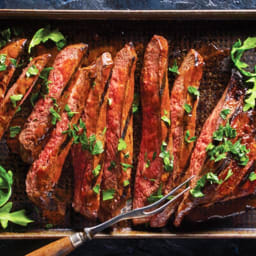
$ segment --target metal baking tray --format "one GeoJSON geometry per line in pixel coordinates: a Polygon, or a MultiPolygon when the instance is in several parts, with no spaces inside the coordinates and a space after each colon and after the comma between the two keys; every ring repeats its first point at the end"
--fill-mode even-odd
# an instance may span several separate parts
{"type": "MultiPolygon", "coordinates": [[[[68,38],[69,43],[76,42],[83,42],[88,43],[90,51],[93,55],[94,49],[110,50],[114,53],[126,43],[132,41],[135,45],[138,55],[138,61],[135,76],[135,90],[139,92],[139,76],[142,63],[144,47],[154,34],[160,34],[167,38],[169,43],[169,61],[171,65],[176,58],[179,64],[190,48],[201,49],[205,46],[213,45],[221,50],[229,49],[238,38],[243,39],[249,36],[255,36],[256,14],[255,10],[206,11],[202,10],[198,11],[79,11],[57,10],[0,10],[0,29],[13,26],[21,27],[25,36],[31,37],[38,28],[51,24],[52,27],[58,27],[68,38]]],[[[14,208],[18,209],[25,208],[29,216],[36,221],[25,228],[9,224],[8,230],[0,231],[0,239],[56,238],[69,235],[73,232],[93,223],[83,219],[69,207],[64,224],[52,229],[46,229],[47,220],[43,219],[38,210],[28,199],[25,192],[25,178],[29,166],[23,163],[18,155],[12,154],[9,150],[4,137],[0,143],[0,164],[6,168],[13,170],[15,178],[13,188],[14,193],[11,199],[14,203],[14,208]]],[[[256,210],[251,209],[240,214],[236,214],[225,218],[214,218],[202,223],[197,223],[186,221],[181,228],[175,229],[170,222],[164,229],[152,229],[145,227],[133,227],[129,229],[98,234],[95,238],[256,238],[256,210]]],[[[205,66],[200,90],[201,94],[198,113],[197,134],[207,117],[216,104],[229,80],[231,68],[229,58],[226,57],[214,66],[205,66]]],[[[72,192],[72,167],[68,156],[61,180],[61,186],[72,192]]],[[[135,152],[138,152],[140,133],[139,126],[135,126],[135,152]]],[[[140,113],[135,116],[135,123],[139,123],[141,119],[140,113]]],[[[170,87],[175,78],[170,74],[169,79],[170,87]]],[[[247,61],[253,62],[249,55],[247,61]]],[[[233,204],[240,204],[236,200],[233,204]]],[[[240,209],[235,212],[239,213],[240,209]]]]}

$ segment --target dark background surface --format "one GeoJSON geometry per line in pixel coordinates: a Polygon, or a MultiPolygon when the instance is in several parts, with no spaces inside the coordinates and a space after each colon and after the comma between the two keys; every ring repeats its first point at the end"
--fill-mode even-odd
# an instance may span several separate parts
{"type": "Polygon", "coordinates": [[[163,9],[167,9],[180,10],[185,9],[187,10],[192,9],[196,10],[197,9],[254,9],[256,6],[256,0],[175,0],[131,0],[0,0],[0,8],[12,8],[16,9],[20,8],[25,9],[88,9],[104,9],[108,10],[113,9],[120,9],[124,10],[129,9],[135,10],[148,9],[146,10],[163,9]]]}
{"type": "MultiPolygon", "coordinates": [[[[87,243],[70,255],[77,256],[97,256],[134,255],[138,256],[143,255],[150,255],[154,256],[171,255],[173,256],[178,255],[186,256],[201,255],[216,255],[220,256],[225,255],[255,255],[256,247],[256,241],[249,239],[242,239],[194,240],[185,240],[157,239],[153,240],[149,239],[128,240],[118,239],[113,240],[95,240],[87,243]]],[[[179,10],[184,9],[188,10],[192,9],[255,9],[256,5],[256,0],[194,0],[156,0],[139,0],[135,1],[131,0],[83,0],[37,0],[0,0],[0,8],[25,9],[81,9],[120,9],[124,10],[129,9],[175,9],[179,10]]],[[[45,244],[51,242],[51,240],[2,240],[0,243],[0,255],[16,256],[23,255],[45,244]]]]}

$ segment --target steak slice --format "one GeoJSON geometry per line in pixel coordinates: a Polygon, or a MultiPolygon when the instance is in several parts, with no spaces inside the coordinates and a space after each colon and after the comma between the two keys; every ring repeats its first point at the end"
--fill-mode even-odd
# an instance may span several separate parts
{"type": "MultiPolygon", "coordinates": [[[[173,170],[168,180],[165,181],[164,190],[164,194],[167,194],[173,188],[182,182],[182,178],[185,170],[186,170],[194,144],[193,140],[189,143],[185,141],[185,137],[188,130],[189,134],[189,139],[195,135],[196,126],[197,108],[199,97],[188,92],[190,86],[198,90],[199,88],[203,70],[203,59],[198,52],[193,49],[191,49],[180,66],[179,70],[179,74],[174,83],[171,94],[170,103],[171,122],[170,137],[168,147],[171,156],[173,153],[173,170]],[[184,108],[185,104],[191,105],[191,112],[187,114],[184,108]]],[[[175,210],[179,202],[177,201],[168,207],[160,213],[152,218],[150,223],[151,227],[164,227],[169,218],[175,210]]]]}
{"type": "Polygon", "coordinates": [[[9,90],[0,105],[0,139],[3,135],[7,129],[13,117],[18,109],[22,104],[25,100],[31,91],[37,80],[41,72],[47,63],[50,57],[48,53],[33,59],[24,70],[16,82],[9,90]],[[37,75],[28,75],[29,71],[32,68],[37,69],[37,75]]]}
{"type": "MultiPolygon", "coordinates": [[[[222,110],[227,109],[231,110],[228,117],[227,117],[227,121],[231,115],[242,105],[243,101],[244,88],[242,85],[241,77],[239,73],[233,71],[231,78],[227,87],[222,97],[216,106],[211,114],[206,121],[203,127],[200,135],[196,143],[195,148],[192,154],[189,167],[185,175],[185,178],[192,177],[190,176],[195,175],[195,178],[190,181],[190,187],[193,188],[196,186],[198,180],[205,174],[205,170],[204,165],[207,158],[207,153],[206,148],[212,141],[213,132],[217,130],[220,124],[225,124],[226,120],[223,120],[220,115],[222,110]]],[[[184,216],[188,214],[191,209],[197,204],[197,199],[190,195],[190,190],[184,194],[183,199],[178,208],[175,221],[175,226],[179,226],[184,216]]],[[[207,173],[209,170],[207,168],[207,173]]],[[[215,169],[215,167],[212,168],[215,169]]]]}
{"type": "MultiPolygon", "coordinates": [[[[159,155],[160,155],[162,142],[167,140],[168,134],[168,122],[166,122],[170,117],[170,110],[168,82],[167,76],[168,56],[168,43],[166,39],[161,36],[154,35],[153,37],[147,46],[144,56],[144,61],[141,76],[141,92],[142,114],[142,138],[141,142],[134,188],[133,208],[136,209],[148,204],[148,198],[160,188],[162,175],[164,174],[162,160],[159,155]],[[160,119],[165,116],[165,122],[160,119]]],[[[149,218],[133,219],[134,224],[141,224],[149,221],[149,218]]]]}
{"type": "Polygon", "coordinates": [[[16,67],[19,62],[19,57],[23,51],[26,43],[27,39],[21,39],[7,45],[7,46],[0,50],[1,62],[2,65],[6,67],[5,69],[0,71],[0,104],[1,104],[5,96],[7,89],[7,88],[14,73],[16,69],[16,67]]]}
{"type": "MultiPolygon", "coordinates": [[[[76,211],[89,218],[97,218],[100,198],[100,193],[96,193],[93,189],[95,185],[94,184],[98,177],[101,171],[101,166],[100,162],[93,168],[94,156],[89,149],[83,149],[81,144],[77,144],[72,146],[72,158],[74,170],[74,180],[75,184],[74,189],[74,196],[72,205],[75,210],[76,211]],[[97,170],[96,174],[92,170],[97,170]],[[97,167],[99,163],[100,167],[97,167]]],[[[102,140],[98,140],[98,133],[102,133],[106,125],[103,118],[101,119],[100,113],[103,102],[107,100],[106,95],[108,87],[108,82],[113,65],[111,54],[107,52],[97,58],[95,65],[91,67],[91,72],[95,73],[96,78],[92,82],[93,85],[90,91],[84,110],[82,117],[81,117],[86,127],[86,135],[88,139],[92,136],[96,136],[96,141],[100,141],[103,146],[102,140]]],[[[97,157],[101,158],[101,155],[97,153],[97,157]]]]}
{"type": "MultiPolygon", "coordinates": [[[[105,153],[103,167],[103,174],[101,187],[102,197],[101,206],[99,214],[99,219],[104,220],[119,214],[121,209],[126,202],[127,197],[124,193],[124,179],[130,179],[130,174],[131,170],[127,170],[131,167],[125,168],[128,166],[120,162],[122,151],[118,151],[118,145],[121,138],[124,139],[127,133],[125,126],[128,125],[127,130],[130,122],[129,119],[129,113],[132,106],[134,86],[134,74],[137,58],[135,49],[132,43],[128,43],[117,54],[114,60],[114,65],[109,85],[108,102],[106,118],[107,122],[107,127],[105,143],[105,153]],[[128,174],[123,174],[126,170],[128,174]]],[[[130,137],[126,142],[132,143],[132,138],[130,137]]],[[[131,131],[129,127],[129,136],[131,136],[131,131]]],[[[127,147],[131,150],[131,144],[127,147]]],[[[132,154],[130,160],[132,159],[132,154]]]]}
{"type": "Polygon", "coordinates": [[[50,138],[44,148],[39,155],[38,159],[34,161],[27,175],[26,184],[26,191],[31,201],[32,201],[43,210],[43,214],[49,219],[54,222],[57,222],[64,217],[66,206],[66,198],[59,195],[56,187],[60,178],[64,162],[73,142],[74,138],[69,132],[74,126],[77,123],[84,108],[90,86],[88,78],[88,68],[80,68],[76,73],[68,89],[63,95],[63,99],[66,99],[65,102],[69,107],[68,113],[66,110],[61,113],[60,118],[50,136],[50,138]],[[69,113],[74,113],[74,115],[70,117],[69,113]]]}
{"type": "Polygon", "coordinates": [[[63,91],[70,80],[73,74],[81,62],[82,59],[87,50],[87,44],[82,44],[69,45],[58,54],[55,60],[53,65],[53,69],[50,71],[48,79],[51,83],[49,83],[49,93],[42,98],[36,103],[34,108],[32,112],[25,123],[24,127],[19,136],[20,147],[21,147],[20,151],[22,159],[26,162],[31,163],[37,158],[45,143],[44,140],[47,133],[52,126],[51,121],[50,114],[50,110],[54,105],[54,101],[58,101],[63,91]]]}

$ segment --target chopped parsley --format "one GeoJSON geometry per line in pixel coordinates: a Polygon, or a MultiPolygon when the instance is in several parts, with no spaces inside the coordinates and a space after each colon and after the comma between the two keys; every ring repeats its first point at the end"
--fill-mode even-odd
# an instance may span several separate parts
{"type": "Polygon", "coordinates": [[[35,93],[32,93],[31,97],[30,98],[30,102],[33,107],[34,107],[35,103],[37,100],[39,96],[39,92],[35,93]]]}
{"type": "Polygon", "coordinates": [[[124,154],[124,158],[128,159],[130,155],[129,156],[129,152],[127,152],[124,154]]]}
{"type": "Polygon", "coordinates": [[[9,130],[10,130],[10,138],[14,138],[15,137],[20,133],[21,129],[21,127],[19,126],[11,126],[9,130]]]}
{"type": "Polygon", "coordinates": [[[6,67],[5,63],[7,56],[6,54],[0,54],[0,71],[5,71],[7,67],[6,67]]]}
{"type": "Polygon", "coordinates": [[[17,60],[13,58],[10,58],[11,65],[12,64],[15,68],[17,65],[17,60]]]}
{"type": "Polygon", "coordinates": [[[230,109],[223,109],[220,114],[221,118],[224,120],[226,120],[227,117],[230,112],[230,109]]]}
{"type": "Polygon", "coordinates": [[[94,186],[93,189],[94,193],[99,194],[100,190],[100,185],[98,184],[94,186]]]}
{"type": "Polygon", "coordinates": [[[160,152],[159,157],[163,159],[164,169],[167,172],[171,172],[173,169],[173,156],[170,156],[170,152],[166,150],[167,143],[163,142],[161,148],[161,154],[160,152]]]}
{"type": "Polygon", "coordinates": [[[170,125],[170,120],[168,116],[167,117],[168,113],[165,109],[164,111],[164,116],[161,117],[161,120],[165,122],[169,127],[170,125]]]}
{"type": "Polygon", "coordinates": [[[128,168],[133,168],[133,165],[125,163],[121,163],[122,169],[123,171],[127,171],[128,168]]]}
{"type": "Polygon", "coordinates": [[[123,185],[125,187],[129,185],[130,184],[129,180],[124,180],[123,185]]]}
{"type": "Polygon", "coordinates": [[[189,114],[190,112],[191,114],[192,108],[189,104],[185,103],[185,105],[183,106],[184,110],[189,114]]]}
{"type": "Polygon", "coordinates": [[[115,168],[116,164],[113,160],[112,162],[111,160],[110,165],[108,168],[108,170],[113,170],[111,169],[115,168]]]}
{"type": "Polygon", "coordinates": [[[95,178],[96,177],[99,175],[101,169],[101,165],[99,163],[93,170],[92,172],[95,178]]]}
{"type": "Polygon", "coordinates": [[[23,94],[15,94],[11,96],[10,95],[10,99],[13,106],[15,109],[17,106],[17,102],[21,100],[23,98],[23,94]]]}
{"type": "Polygon", "coordinates": [[[26,77],[29,78],[29,77],[37,75],[39,72],[39,71],[35,65],[33,63],[33,65],[29,67],[26,73],[26,77]]]}
{"type": "Polygon", "coordinates": [[[249,175],[249,179],[251,182],[256,180],[256,173],[255,172],[251,172],[249,175]]]}
{"type": "Polygon", "coordinates": [[[188,88],[189,95],[190,94],[193,96],[199,97],[200,96],[200,92],[199,91],[196,87],[190,86],[188,88]]]}
{"type": "Polygon", "coordinates": [[[121,151],[126,149],[127,145],[125,141],[121,138],[120,137],[118,144],[118,151],[121,151]]]}
{"type": "Polygon", "coordinates": [[[146,162],[145,167],[148,168],[150,167],[150,162],[149,158],[146,162]]]}
{"type": "Polygon", "coordinates": [[[96,155],[101,154],[104,150],[103,145],[101,141],[96,141],[91,151],[92,155],[96,155]]]}
{"type": "Polygon", "coordinates": [[[139,99],[138,94],[134,94],[134,99],[132,105],[132,111],[133,113],[137,112],[139,104],[139,99]]]}
{"type": "Polygon", "coordinates": [[[43,69],[39,76],[42,79],[43,83],[43,92],[44,94],[48,94],[49,92],[49,86],[48,86],[51,82],[52,84],[52,82],[48,80],[49,74],[52,69],[53,71],[53,67],[47,67],[43,69]]]}
{"type": "Polygon", "coordinates": [[[110,200],[114,198],[115,190],[116,189],[108,189],[110,190],[106,190],[104,191],[103,189],[102,194],[102,200],[105,201],[110,200]]]}
{"type": "Polygon", "coordinates": [[[64,108],[64,109],[67,113],[69,119],[70,119],[76,114],[80,112],[72,112],[68,104],[66,104],[64,108]]]}
{"type": "Polygon", "coordinates": [[[178,68],[179,70],[176,60],[174,60],[174,63],[172,67],[169,67],[169,71],[175,73],[175,74],[179,74],[178,68]]]}
{"type": "Polygon", "coordinates": [[[50,112],[52,116],[51,124],[52,123],[54,125],[56,125],[57,121],[59,121],[61,118],[58,112],[52,107],[50,108],[50,112]]]}
{"type": "Polygon", "coordinates": [[[195,141],[196,141],[196,136],[194,136],[190,138],[188,137],[190,137],[190,133],[188,129],[185,134],[185,142],[187,143],[191,143],[195,141]]]}
{"type": "Polygon", "coordinates": [[[197,198],[205,196],[201,190],[205,185],[208,180],[210,183],[211,184],[222,184],[223,181],[221,180],[219,180],[218,176],[211,172],[208,172],[208,173],[201,177],[197,182],[195,187],[194,188],[190,190],[190,194],[194,197],[197,198]]]}
{"type": "Polygon", "coordinates": [[[227,174],[225,178],[224,177],[224,181],[227,181],[233,174],[232,170],[230,169],[229,169],[227,174]]]}
{"type": "Polygon", "coordinates": [[[102,135],[106,135],[105,134],[107,130],[107,127],[104,127],[103,132],[102,130],[102,135]]]}
{"type": "Polygon", "coordinates": [[[162,198],[163,197],[162,192],[162,185],[161,183],[157,191],[149,196],[147,199],[149,203],[152,203],[162,198]]]}

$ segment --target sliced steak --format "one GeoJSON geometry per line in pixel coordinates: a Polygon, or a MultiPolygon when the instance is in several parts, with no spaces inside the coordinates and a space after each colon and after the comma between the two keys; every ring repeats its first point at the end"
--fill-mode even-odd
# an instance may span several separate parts
{"type": "Polygon", "coordinates": [[[7,46],[0,50],[0,54],[2,67],[3,67],[0,72],[0,103],[2,102],[5,96],[7,89],[7,88],[19,62],[19,57],[23,51],[27,40],[25,39],[21,39],[19,40],[11,43],[7,45],[7,46]]]}
{"type": "MultiPolygon", "coordinates": [[[[197,111],[197,107],[199,99],[199,96],[193,94],[188,91],[192,87],[198,90],[202,76],[203,68],[203,59],[198,52],[193,49],[191,49],[180,66],[179,70],[179,74],[174,83],[171,94],[170,102],[171,126],[170,137],[168,147],[171,157],[173,154],[173,170],[168,180],[165,180],[164,187],[164,194],[166,194],[173,188],[182,182],[182,178],[185,170],[186,170],[194,144],[194,141],[188,142],[184,140],[187,132],[189,135],[188,140],[195,135],[197,111]],[[184,108],[187,103],[191,108],[191,112],[187,113],[184,108]]],[[[169,218],[175,210],[179,202],[178,201],[168,207],[162,212],[151,219],[150,225],[153,227],[161,227],[165,225],[169,218]]]]}
{"type": "MultiPolygon", "coordinates": [[[[88,218],[97,218],[100,198],[100,192],[96,193],[93,189],[102,169],[99,161],[95,167],[94,166],[94,156],[90,150],[83,149],[81,144],[77,144],[72,146],[72,158],[74,170],[74,179],[75,183],[74,190],[73,207],[75,210],[88,218]],[[99,163],[101,167],[97,167],[99,163]],[[92,170],[98,170],[96,172],[92,170]]],[[[86,127],[86,135],[88,139],[91,136],[96,136],[96,141],[101,141],[101,144],[104,145],[101,140],[97,140],[99,136],[97,132],[101,134],[106,126],[104,119],[101,119],[100,113],[103,103],[107,101],[106,95],[108,87],[108,82],[113,65],[112,57],[110,53],[103,53],[96,61],[95,65],[91,67],[91,72],[95,73],[96,78],[92,80],[92,86],[84,110],[82,117],[81,117],[86,127]]],[[[100,158],[102,154],[97,154],[95,157],[100,158]]]]}
{"type": "MultiPolygon", "coordinates": [[[[242,86],[241,77],[239,73],[233,72],[231,78],[227,87],[222,97],[205,123],[203,127],[200,135],[196,143],[195,148],[192,154],[190,162],[189,167],[185,175],[185,178],[195,175],[195,178],[191,180],[190,185],[193,189],[196,185],[198,180],[205,174],[205,170],[204,165],[207,160],[207,153],[206,148],[212,141],[213,132],[217,130],[220,124],[225,124],[226,120],[223,120],[220,115],[222,110],[227,109],[231,110],[228,117],[227,117],[227,121],[231,115],[242,105],[243,101],[244,87],[242,86]]],[[[197,203],[197,199],[192,196],[189,191],[185,193],[183,199],[178,208],[175,221],[174,223],[176,226],[180,225],[181,221],[197,203]]],[[[210,170],[208,168],[207,172],[210,170]]]]}
{"type": "Polygon", "coordinates": [[[83,68],[78,70],[67,91],[63,94],[63,99],[66,99],[65,103],[69,106],[69,112],[64,111],[60,114],[60,118],[50,136],[50,138],[44,148],[39,155],[38,159],[34,161],[27,175],[26,184],[26,191],[30,199],[43,210],[43,214],[49,219],[55,223],[65,215],[66,201],[65,197],[58,196],[58,191],[56,189],[62,170],[64,162],[73,142],[74,138],[68,131],[73,128],[79,119],[86,102],[90,86],[88,78],[88,69],[83,68]],[[75,113],[71,117],[69,113],[75,113]]]}
{"type": "Polygon", "coordinates": [[[36,104],[32,112],[25,123],[24,127],[19,136],[19,140],[21,148],[20,150],[23,161],[30,163],[37,158],[41,150],[45,143],[42,143],[47,133],[52,126],[51,121],[50,114],[50,110],[54,105],[54,101],[58,101],[63,91],[70,80],[73,74],[81,62],[82,59],[87,50],[87,44],[77,44],[68,46],[59,53],[56,58],[53,64],[53,68],[50,72],[48,79],[50,81],[49,86],[49,93],[39,100],[36,104]]]}
{"type": "Polygon", "coordinates": [[[22,73],[16,82],[9,90],[0,105],[0,137],[1,139],[4,133],[7,129],[13,117],[18,109],[22,104],[25,100],[31,91],[37,80],[41,72],[47,63],[50,57],[49,53],[44,55],[34,58],[23,71],[22,73]],[[37,73],[34,75],[30,75],[29,72],[30,68],[36,69],[37,73]]]}
{"type": "MultiPolygon", "coordinates": [[[[159,155],[160,155],[162,142],[167,140],[168,130],[165,121],[160,120],[164,115],[166,120],[170,119],[170,109],[167,73],[168,59],[168,43],[166,39],[155,34],[147,46],[144,56],[144,61],[141,76],[141,92],[142,114],[142,138],[141,142],[134,188],[133,208],[135,209],[148,204],[148,198],[160,188],[161,184],[161,179],[164,172],[163,169],[163,162],[159,155]]],[[[138,224],[148,222],[149,218],[145,218],[141,219],[135,219],[133,224],[138,224]]]]}
{"type": "MultiPolygon", "coordinates": [[[[99,219],[104,220],[110,218],[120,213],[121,209],[126,202],[127,197],[124,193],[124,179],[130,179],[130,174],[131,170],[127,170],[131,167],[126,168],[123,163],[120,162],[122,151],[118,151],[118,145],[122,137],[124,140],[127,133],[126,126],[127,124],[129,128],[129,136],[131,136],[129,113],[132,106],[133,93],[134,89],[134,74],[137,58],[135,49],[132,43],[128,43],[118,52],[114,60],[114,65],[109,85],[108,102],[106,118],[107,122],[107,126],[105,146],[105,152],[103,168],[103,175],[101,187],[102,197],[101,206],[99,214],[99,219]],[[128,174],[123,174],[126,170],[128,174]]],[[[126,141],[132,144],[132,138],[130,137],[126,141]]],[[[130,150],[131,145],[127,146],[130,150]]],[[[128,159],[131,161],[132,157],[128,159]]]]}

